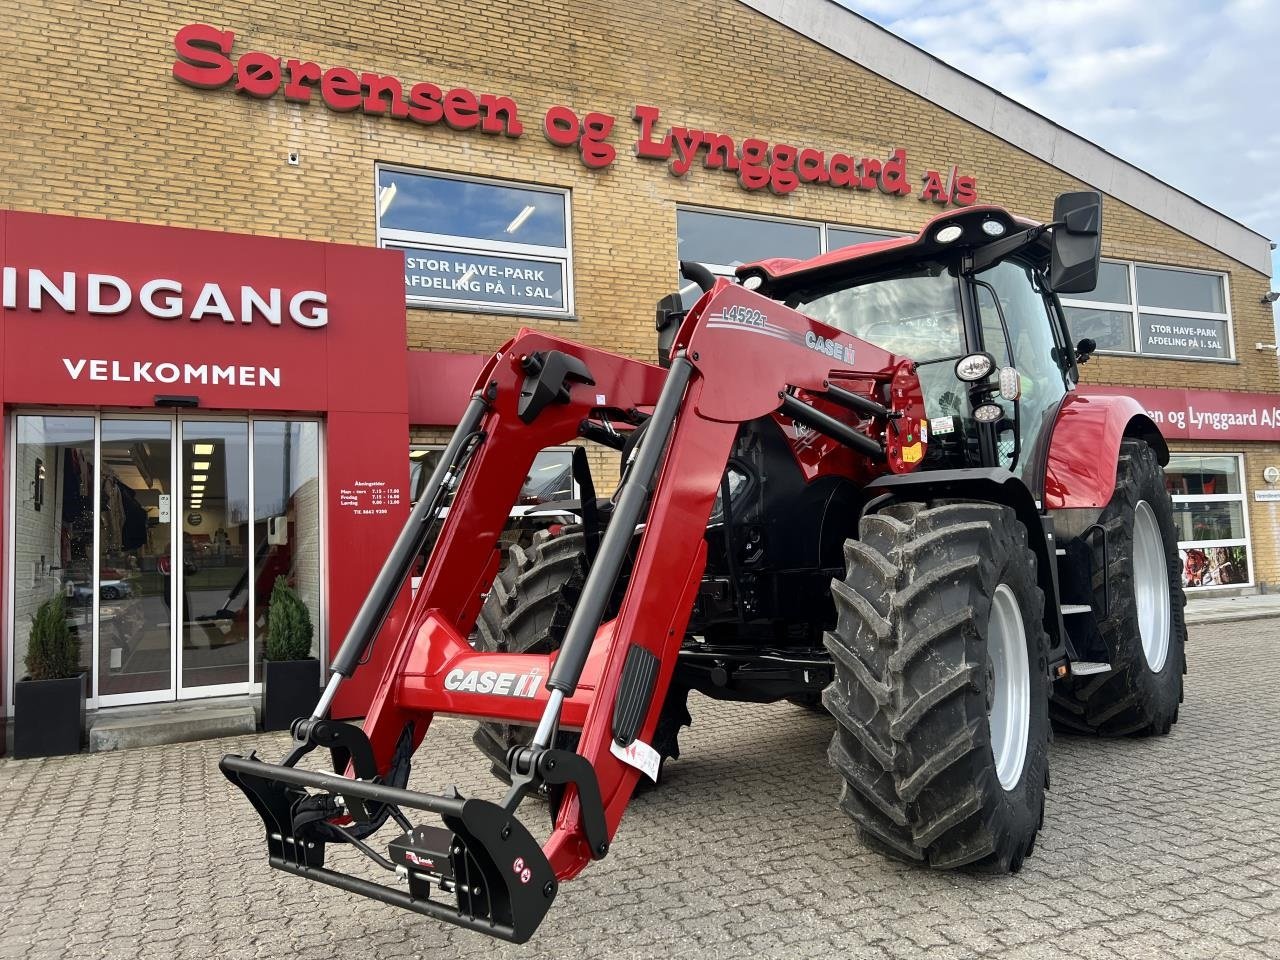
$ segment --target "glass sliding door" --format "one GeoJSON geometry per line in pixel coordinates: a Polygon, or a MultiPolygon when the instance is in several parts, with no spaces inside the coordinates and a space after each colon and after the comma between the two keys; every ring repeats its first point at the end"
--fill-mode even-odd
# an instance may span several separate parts
{"type": "Polygon", "coordinates": [[[89,416],[21,415],[15,417],[15,443],[11,476],[13,545],[11,609],[12,613],[13,663],[11,679],[24,678],[33,617],[41,606],[59,596],[63,598],[66,620],[79,643],[81,666],[89,673],[87,695],[93,697],[93,646],[95,526],[95,418],[89,416]]]}
{"type": "Polygon", "coordinates": [[[308,607],[313,625],[312,656],[323,655],[322,479],[321,425],[318,421],[184,417],[33,411],[13,415],[8,464],[11,562],[8,566],[13,661],[5,682],[23,678],[33,616],[44,602],[60,597],[81,650],[91,708],[247,693],[260,681],[272,587],[282,577],[308,607]]]}
{"type": "Polygon", "coordinates": [[[321,656],[321,530],[320,425],[314,421],[253,421],[254,571],[255,646],[254,681],[259,683],[272,588],[279,577],[299,594],[311,615],[313,629],[312,656],[321,656]]]}
{"type": "Polygon", "coordinates": [[[173,488],[173,420],[102,417],[100,427],[100,465],[97,498],[98,694],[100,703],[143,702],[171,697],[174,686],[173,629],[176,588],[182,559],[174,551],[173,514],[176,507],[173,488]]]}
{"type": "Polygon", "coordinates": [[[248,597],[250,562],[249,434],[248,421],[181,420],[181,516],[176,518],[181,524],[182,588],[179,603],[182,614],[179,629],[180,652],[179,695],[198,695],[209,688],[248,687],[251,639],[248,597]]]}

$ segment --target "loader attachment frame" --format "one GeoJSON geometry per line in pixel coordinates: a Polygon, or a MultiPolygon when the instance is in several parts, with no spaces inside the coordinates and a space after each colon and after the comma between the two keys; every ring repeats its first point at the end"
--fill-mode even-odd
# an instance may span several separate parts
{"type": "Polygon", "coordinates": [[[740,424],[782,415],[845,444],[886,472],[910,472],[923,458],[923,397],[912,363],[724,280],[693,307],[675,336],[669,370],[524,329],[489,361],[477,382],[466,414],[333,663],[334,675],[313,717],[294,723],[295,748],[279,765],[229,754],[220,765],[263,817],[271,866],[508,940],[523,942],[537,929],[560,883],[606,854],[644,764],[634,758],[653,737],[707,560],[704,533],[740,424]],[[640,419],[650,410],[644,434],[615,497],[614,506],[560,648],[551,655],[478,652],[467,641],[496,568],[497,539],[538,450],[640,419]],[[409,761],[437,713],[535,726],[532,744],[512,749],[507,759],[513,785],[501,802],[407,790],[409,761]],[[451,489],[454,497],[403,628],[394,642],[362,729],[326,719],[335,689],[365,658],[425,542],[426,530],[451,489]],[[342,842],[409,881],[407,892],[324,867],[324,846],[342,842]],[[539,845],[514,816],[525,794],[543,785],[555,787],[560,798],[551,835],[539,845]],[[389,818],[404,831],[383,856],[366,841],[389,818]],[[330,751],[334,773],[303,770],[297,763],[316,747],[330,751]],[[633,564],[616,617],[601,623],[623,566],[633,564]],[[559,728],[582,732],[575,753],[551,748],[559,728]],[[413,826],[405,808],[441,816],[443,828],[413,826]],[[457,903],[430,897],[432,887],[457,903]]]}

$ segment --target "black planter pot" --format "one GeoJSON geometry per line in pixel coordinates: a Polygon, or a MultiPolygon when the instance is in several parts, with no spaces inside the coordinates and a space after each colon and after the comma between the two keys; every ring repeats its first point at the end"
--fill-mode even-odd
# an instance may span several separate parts
{"type": "Polygon", "coordinates": [[[74,754],[80,752],[85,728],[85,706],[86,674],[71,678],[48,680],[23,680],[15,683],[14,704],[14,758],[26,758],[74,754]]]}
{"type": "Polygon", "coordinates": [[[263,661],[263,673],[262,726],[265,731],[288,730],[295,719],[309,716],[319,699],[320,689],[321,663],[318,659],[286,661],[263,661]]]}

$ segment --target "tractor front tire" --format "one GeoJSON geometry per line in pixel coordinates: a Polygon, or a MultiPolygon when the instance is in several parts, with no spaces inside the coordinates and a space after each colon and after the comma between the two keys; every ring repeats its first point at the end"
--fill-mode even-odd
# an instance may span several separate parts
{"type": "Polygon", "coordinates": [[[1156,454],[1145,442],[1130,439],[1122,441],[1114,495],[1098,520],[1105,533],[1108,570],[1095,572],[1094,596],[1102,595],[1103,575],[1110,606],[1107,616],[1098,618],[1098,628],[1112,657],[1111,672],[1059,680],[1050,704],[1052,721],[1062,731],[1112,737],[1167,734],[1178,717],[1185,670],[1185,605],[1172,504],[1156,454]]]}
{"type": "MultiPolygon", "coordinates": [[[[555,534],[545,530],[536,532],[528,549],[511,546],[508,561],[494,581],[477,621],[474,644],[477,651],[546,654],[559,649],[589,570],[584,532],[575,524],[555,534]]],[[[472,740],[491,762],[492,773],[503,781],[511,781],[506,759],[510,747],[531,743],[533,729],[527,726],[486,721],[479,723],[472,740]]],[[[687,689],[671,685],[651,746],[660,753],[661,763],[679,757],[678,736],[680,728],[692,723],[687,707],[687,689]]],[[[554,745],[558,749],[576,750],[579,734],[572,732],[559,732],[554,745]]],[[[623,578],[605,617],[613,616],[621,599],[623,578]]]]}
{"type": "Polygon", "coordinates": [[[840,805],[857,825],[864,843],[890,856],[939,868],[966,867],[988,872],[1015,872],[1031,852],[1042,821],[1048,777],[1048,638],[1043,627],[1043,600],[1025,530],[1011,509],[990,503],[948,501],[935,504],[896,503],[861,519],[858,540],[846,541],[847,577],[832,583],[838,624],[824,639],[834,662],[834,679],[822,699],[838,723],[828,756],[844,781],[840,805]]]}

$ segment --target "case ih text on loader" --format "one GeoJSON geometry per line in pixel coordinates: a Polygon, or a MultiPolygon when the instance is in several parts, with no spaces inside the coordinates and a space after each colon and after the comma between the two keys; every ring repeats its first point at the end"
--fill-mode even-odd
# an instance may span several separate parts
{"type": "Polygon", "coordinates": [[[659,367],[525,330],[486,363],[463,418],[333,663],[333,676],[313,715],[293,724],[294,749],[280,764],[227,755],[220,766],[262,815],[271,866],[496,937],[521,942],[534,935],[562,883],[607,854],[642,768],[657,780],[663,760],[676,757],[689,692],[756,703],[785,699],[831,714],[836,728],[828,756],[844,781],[840,802],[866,843],[891,856],[940,868],[1017,871],[1042,826],[1050,725],[1107,736],[1168,733],[1182,696],[1184,619],[1171,505],[1162,477],[1167,445],[1130,397],[1082,397],[1073,389],[1093,342],[1072,345],[1057,295],[1093,289],[1099,263],[1101,199],[1095,192],[1059,196],[1052,224],[1035,224],[988,205],[942,214],[915,236],[862,244],[806,261],[771,260],[739,268],[736,284],[682,263],[703,294],[687,312],[678,293],[658,305],[659,367]],[[501,571],[497,539],[537,451],[577,438],[619,450],[622,478],[612,498],[598,499],[583,449],[575,453],[579,522],[514,548],[501,571]],[[497,800],[406,790],[411,759],[436,713],[477,718],[476,741],[510,788],[497,800]],[[336,689],[358,667],[441,515],[444,522],[362,728],[326,717],[336,689]],[[391,875],[386,884],[324,866],[327,846],[347,843],[391,875]],[[554,827],[540,842],[516,815],[530,794],[546,795],[554,827]],[[333,773],[306,769],[298,762],[317,747],[330,750],[333,773]],[[396,839],[375,847],[373,835],[391,819],[396,839]],[[437,815],[442,825],[415,825],[413,811],[437,815]]]}

